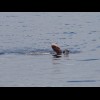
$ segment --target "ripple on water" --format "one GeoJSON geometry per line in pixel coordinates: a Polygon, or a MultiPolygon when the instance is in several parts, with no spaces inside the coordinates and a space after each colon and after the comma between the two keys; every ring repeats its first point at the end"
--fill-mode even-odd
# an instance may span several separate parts
{"type": "Polygon", "coordinates": [[[94,33],[94,32],[98,32],[96,31],[90,31],[94,33]]]}
{"type": "MultiPolygon", "coordinates": [[[[81,53],[81,51],[77,50],[73,49],[75,50],[71,49],[67,49],[71,52],[70,53],[74,54],[81,53]]],[[[79,47],[79,49],[80,49],[80,48],[79,47]]]]}
{"type": "Polygon", "coordinates": [[[98,31],[92,31],[89,33],[87,34],[92,34],[98,31]]]}
{"type": "Polygon", "coordinates": [[[78,47],[78,45],[74,45],[74,47],[78,47]]]}
{"type": "Polygon", "coordinates": [[[44,54],[48,54],[52,53],[52,51],[48,49],[37,49],[27,48],[23,48],[21,49],[10,49],[2,50],[0,51],[0,55],[9,54],[31,54],[36,55],[39,54],[37,55],[41,54],[39,55],[44,54]]]}
{"type": "Polygon", "coordinates": [[[90,34],[94,34],[92,33],[87,33],[90,34]]]}
{"type": "MultiPolygon", "coordinates": [[[[23,47],[25,48],[20,48],[8,49],[2,50],[0,51],[0,55],[9,54],[35,54],[33,55],[38,54],[47,54],[45,53],[50,54],[54,53],[53,52],[53,50],[44,48],[45,49],[39,49],[33,48],[23,47]]],[[[76,50],[72,48],[68,49],[70,48],[67,49],[71,52],[70,53],[74,54],[78,53],[82,53],[81,52],[80,50],[76,50]]],[[[68,44],[67,46],[69,46],[68,44]]],[[[79,49],[80,49],[80,48],[79,47],[79,49]]]]}
{"type": "Polygon", "coordinates": [[[19,22],[17,23],[25,23],[21,21],[19,22]]]}
{"type": "Polygon", "coordinates": [[[75,83],[80,82],[96,82],[96,80],[73,80],[71,81],[66,81],[69,82],[75,83]]]}
{"type": "Polygon", "coordinates": [[[98,46],[95,48],[100,48],[100,46],[98,46]]]}
{"type": "Polygon", "coordinates": [[[67,39],[64,37],[60,38],[58,39],[67,39]]]}
{"type": "Polygon", "coordinates": [[[62,16],[56,16],[59,17],[64,17],[62,16]]]}
{"type": "Polygon", "coordinates": [[[0,55],[4,55],[5,53],[4,52],[0,52],[0,55]]]}
{"type": "Polygon", "coordinates": [[[89,51],[96,51],[96,49],[92,49],[89,51]]]}
{"type": "Polygon", "coordinates": [[[91,41],[96,41],[96,39],[94,39],[91,41]]]}
{"type": "Polygon", "coordinates": [[[100,60],[100,59],[92,58],[91,59],[87,59],[79,60],[77,61],[89,61],[100,60]]]}
{"type": "Polygon", "coordinates": [[[64,24],[67,25],[71,25],[69,24],[64,24]]]}
{"type": "Polygon", "coordinates": [[[63,32],[63,34],[68,34],[71,35],[76,34],[78,33],[72,32],[63,32]]]}

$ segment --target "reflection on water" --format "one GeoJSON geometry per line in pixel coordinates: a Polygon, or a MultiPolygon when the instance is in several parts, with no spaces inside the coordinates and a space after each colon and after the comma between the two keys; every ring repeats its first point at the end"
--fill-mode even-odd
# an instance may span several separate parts
{"type": "Polygon", "coordinates": [[[59,64],[63,63],[62,62],[62,60],[69,60],[69,54],[64,54],[66,55],[63,54],[59,56],[57,56],[57,55],[52,57],[52,61],[54,65],[59,64]]]}
{"type": "Polygon", "coordinates": [[[60,64],[61,57],[52,57],[52,63],[55,65],[60,64]]]}

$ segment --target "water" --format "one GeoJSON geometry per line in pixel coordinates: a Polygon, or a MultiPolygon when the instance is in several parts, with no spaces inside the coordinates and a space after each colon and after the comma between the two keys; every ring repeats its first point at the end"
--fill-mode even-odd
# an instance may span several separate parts
{"type": "Polygon", "coordinates": [[[46,87],[58,87],[60,86],[65,87],[69,87],[69,86],[73,87],[77,86],[81,87],[92,86],[100,86],[100,54],[99,56],[100,50],[100,13],[98,12],[0,12],[0,86],[7,87],[15,86],[15,87],[19,86],[26,87],[26,86],[31,87],[37,86],[46,87]],[[52,56],[53,51],[51,47],[51,43],[52,43],[55,42],[59,44],[62,49],[62,50],[66,49],[70,50],[70,54],[68,56],[62,55],[62,57],[57,58],[52,56]]]}

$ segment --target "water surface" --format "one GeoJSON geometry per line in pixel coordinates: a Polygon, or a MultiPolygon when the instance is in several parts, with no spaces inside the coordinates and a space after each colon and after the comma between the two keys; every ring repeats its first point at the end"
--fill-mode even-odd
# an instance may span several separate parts
{"type": "Polygon", "coordinates": [[[100,86],[100,55],[99,57],[100,49],[100,13],[98,12],[0,12],[0,86],[16,86],[16,87],[20,86],[24,87],[28,86],[30,87],[35,86],[48,87],[46,86],[53,87],[60,86],[67,87],[71,86],[72,87],[79,86],[77,87],[83,86],[81,87],[92,86],[100,86]],[[66,56],[67,55],[62,55],[62,57],[57,58],[52,56],[53,52],[54,53],[51,47],[51,43],[52,43],[54,42],[58,43],[62,50],[66,49],[70,50],[70,54],[66,56]]]}

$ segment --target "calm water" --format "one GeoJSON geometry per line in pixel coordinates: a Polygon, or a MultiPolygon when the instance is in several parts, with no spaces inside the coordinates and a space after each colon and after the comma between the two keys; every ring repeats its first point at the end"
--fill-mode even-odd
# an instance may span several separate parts
{"type": "Polygon", "coordinates": [[[99,56],[100,50],[100,13],[98,12],[0,12],[0,86],[9,86],[15,86],[15,87],[19,86],[26,87],[26,86],[30,87],[36,86],[47,87],[56,87],[61,86],[65,87],[72,86],[70,87],[80,86],[84,87],[89,86],[100,86],[100,54],[99,56]],[[52,55],[53,51],[51,47],[51,42],[55,42],[59,44],[62,49],[62,50],[66,49],[70,50],[70,54],[67,56],[62,55],[62,57],[58,58],[54,58],[52,55]]]}

